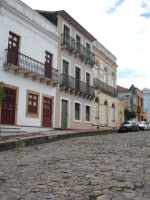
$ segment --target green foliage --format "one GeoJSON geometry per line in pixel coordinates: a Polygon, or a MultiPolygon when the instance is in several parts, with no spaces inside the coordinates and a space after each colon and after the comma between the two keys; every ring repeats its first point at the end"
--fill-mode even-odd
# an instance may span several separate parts
{"type": "Polygon", "coordinates": [[[124,113],[125,116],[125,120],[128,120],[136,118],[136,113],[134,112],[132,112],[126,109],[124,113]]]}

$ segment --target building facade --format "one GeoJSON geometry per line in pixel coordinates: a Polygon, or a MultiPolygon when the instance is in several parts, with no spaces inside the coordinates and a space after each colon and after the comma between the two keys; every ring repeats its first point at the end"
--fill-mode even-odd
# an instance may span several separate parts
{"type": "Polygon", "coordinates": [[[150,122],[150,89],[145,88],[146,89],[143,89],[144,104],[144,112],[148,113],[147,114],[147,121],[150,122]]]}
{"type": "Polygon", "coordinates": [[[95,57],[93,53],[92,44],[95,39],[92,35],[88,32],[77,22],[67,13],[64,11],[51,12],[39,11],[40,13],[56,25],[59,36],[58,60],[58,64],[60,72],[60,83],[57,92],[56,122],[57,123],[56,127],[66,129],[66,128],[75,129],[87,129],[96,128],[93,125],[94,118],[93,113],[93,107],[95,96],[95,91],[93,85],[93,68],[95,64],[95,57]]]}
{"type": "Polygon", "coordinates": [[[124,102],[118,99],[117,100],[117,127],[118,129],[125,120],[124,112],[125,108],[125,106],[124,102]]]}
{"type": "Polygon", "coordinates": [[[116,83],[117,71],[116,57],[112,54],[104,47],[97,41],[96,40],[93,44],[94,54],[95,52],[96,62],[94,68],[94,85],[96,97],[95,100],[95,124],[97,124],[97,126],[108,127],[113,127],[113,128],[117,127],[117,99],[117,87],[116,83]]]}
{"type": "Polygon", "coordinates": [[[132,117],[136,118],[139,121],[141,121],[145,119],[145,115],[143,107],[143,91],[142,91],[133,85],[130,85],[132,86],[128,89],[129,88],[124,88],[120,86],[118,86],[118,98],[124,103],[125,109],[125,119],[127,119],[126,113],[129,112],[134,115],[134,114],[136,115],[132,117]]]}
{"type": "Polygon", "coordinates": [[[57,55],[58,43],[58,34],[55,26],[35,11],[33,10],[22,2],[18,0],[4,0],[0,2],[0,22],[1,26],[0,37],[0,80],[3,84],[5,93],[3,102],[1,108],[1,125],[8,125],[44,127],[55,127],[55,119],[56,87],[58,83],[57,55]]]}

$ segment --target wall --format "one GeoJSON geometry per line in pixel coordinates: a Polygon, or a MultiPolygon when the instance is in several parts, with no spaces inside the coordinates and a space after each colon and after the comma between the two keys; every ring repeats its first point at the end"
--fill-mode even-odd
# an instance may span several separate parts
{"type": "MultiPolygon", "coordinates": [[[[94,115],[93,108],[94,100],[91,101],[86,99],[86,98],[79,97],[72,94],[72,95],[69,94],[59,90],[59,88],[58,87],[57,93],[57,97],[56,116],[56,126],[57,128],[61,128],[61,98],[68,99],[70,103],[69,118],[69,124],[68,128],[75,129],[87,129],[96,128],[96,126],[93,126],[94,118],[93,113],[94,115]],[[74,102],[77,101],[81,103],[82,110],[81,114],[82,116],[82,120],[77,122],[77,121],[74,120],[74,102]],[[86,104],[91,106],[91,121],[89,122],[85,122],[85,106],[86,104]]],[[[62,72],[62,62],[63,58],[70,62],[69,73],[69,75],[75,77],[75,66],[79,67],[81,70],[81,81],[84,81],[85,83],[86,77],[86,72],[90,73],[91,77],[91,85],[93,85],[93,68],[92,70],[91,66],[87,65],[78,58],[71,54],[66,50],[62,50],[61,48],[61,44],[59,42],[58,57],[58,64],[60,72],[61,74],[62,72]]],[[[60,37],[63,32],[63,25],[66,24],[71,30],[71,35],[74,39],[77,32],[76,29],[63,20],[63,18],[59,16],[58,19],[58,30],[60,37]]],[[[85,44],[86,41],[90,43],[84,36],[79,33],[78,33],[81,37],[83,39],[82,44],[86,45],[85,44]]]]}
{"type": "MultiPolygon", "coordinates": [[[[110,96],[101,92],[97,95],[99,99],[99,120],[98,125],[103,127],[103,126],[108,127],[116,127],[117,125],[117,99],[110,96]],[[116,105],[115,106],[114,110],[113,111],[112,104],[116,105]],[[107,106],[105,105],[104,104],[105,101],[107,101],[107,106]],[[115,114],[115,119],[114,117],[115,114]]],[[[96,110],[95,109],[94,118],[95,119],[96,114],[96,110]]]]}
{"type": "MultiPolygon", "coordinates": [[[[37,60],[43,63],[45,62],[45,49],[53,54],[53,68],[57,68],[57,47],[58,43],[57,41],[58,37],[56,28],[48,21],[34,11],[30,8],[20,1],[15,0],[13,1],[8,0],[2,2],[5,4],[0,7],[0,23],[2,28],[0,32],[0,80],[6,84],[13,86],[19,87],[19,97],[18,104],[17,121],[17,125],[41,126],[42,114],[41,110],[42,102],[42,95],[52,96],[55,97],[56,95],[56,88],[34,81],[27,79],[20,75],[15,75],[9,72],[5,72],[3,68],[3,64],[5,59],[4,56],[4,49],[7,49],[8,45],[8,41],[9,31],[11,31],[21,36],[20,50],[19,51],[24,54],[37,60]],[[40,93],[40,109],[39,118],[28,118],[26,115],[26,96],[27,90],[32,90],[40,93]],[[10,4],[8,5],[4,3],[10,4]]],[[[53,119],[55,119],[55,104],[54,105],[54,113],[53,119]]],[[[53,121],[53,126],[55,126],[55,121],[53,121]]],[[[53,102],[55,103],[55,98],[53,102]]]]}

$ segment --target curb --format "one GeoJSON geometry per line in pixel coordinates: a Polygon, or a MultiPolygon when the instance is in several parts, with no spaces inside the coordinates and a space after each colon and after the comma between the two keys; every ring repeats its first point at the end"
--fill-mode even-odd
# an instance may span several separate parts
{"type": "Polygon", "coordinates": [[[35,145],[41,144],[54,142],[57,141],[71,138],[80,137],[91,136],[102,135],[115,133],[116,132],[111,130],[97,131],[93,131],[95,130],[87,132],[81,132],[65,133],[61,134],[63,133],[48,135],[42,135],[34,137],[34,136],[32,137],[17,139],[9,141],[3,142],[0,143],[0,151],[5,151],[18,148],[35,145]]]}

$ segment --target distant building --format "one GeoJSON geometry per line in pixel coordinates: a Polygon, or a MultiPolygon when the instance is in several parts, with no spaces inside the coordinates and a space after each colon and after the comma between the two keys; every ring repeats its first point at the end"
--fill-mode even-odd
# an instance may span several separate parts
{"type": "Polygon", "coordinates": [[[147,121],[150,121],[150,89],[146,89],[146,87],[143,91],[144,103],[144,112],[148,113],[147,114],[147,121]]]}
{"type": "MultiPolygon", "coordinates": [[[[127,110],[131,112],[131,113],[135,113],[136,115],[136,119],[139,121],[144,120],[146,115],[144,112],[143,107],[143,91],[142,91],[133,85],[130,85],[132,86],[128,89],[129,88],[124,88],[120,86],[117,87],[118,91],[118,97],[124,104],[125,110],[127,110]]],[[[126,119],[126,116],[125,117],[126,119]]]]}

